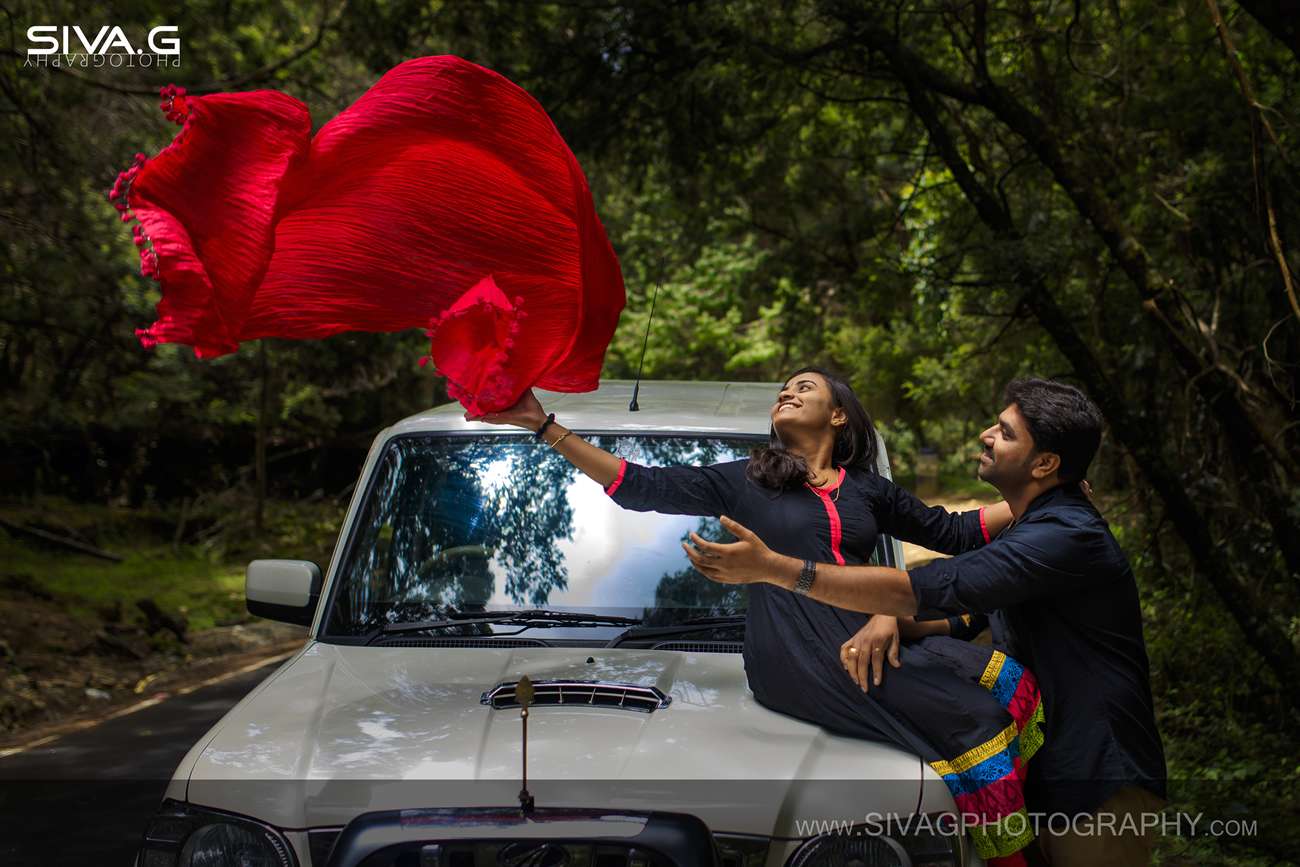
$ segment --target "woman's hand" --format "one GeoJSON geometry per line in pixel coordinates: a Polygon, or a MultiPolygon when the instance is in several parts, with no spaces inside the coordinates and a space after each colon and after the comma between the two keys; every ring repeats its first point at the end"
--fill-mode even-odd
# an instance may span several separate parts
{"type": "Polygon", "coordinates": [[[507,424],[517,426],[535,432],[540,428],[547,418],[546,413],[531,389],[528,389],[513,406],[499,412],[489,413],[480,417],[473,417],[467,412],[464,416],[466,420],[477,421],[493,424],[507,424]]]}
{"type": "MultiPolygon", "coordinates": [[[[588,442],[557,422],[553,422],[542,436],[548,446],[608,491],[612,484],[622,476],[622,459],[588,442]]],[[[480,417],[472,417],[469,413],[465,413],[466,420],[474,420],[492,424],[514,425],[538,434],[548,417],[534,393],[529,388],[513,406],[499,412],[488,413],[480,417]]]]}
{"type": "Polygon", "coordinates": [[[883,663],[886,658],[894,668],[902,666],[899,657],[899,635],[898,618],[875,613],[866,625],[841,646],[840,653],[842,663],[852,679],[865,692],[869,691],[868,677],[874,685],[880,685],[883,674],[883,663]]]}

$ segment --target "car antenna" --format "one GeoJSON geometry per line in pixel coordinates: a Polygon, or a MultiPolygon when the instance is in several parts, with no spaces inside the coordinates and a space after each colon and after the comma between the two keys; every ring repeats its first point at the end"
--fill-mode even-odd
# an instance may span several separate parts
{"type": "Polygon", "coordinates": [[[639,412],[638,396],[639,392],[639,384],[642,374],[650,330],[662,279],[662,265],[661,263],[660,278],[657,282],[647,323],[642,352],[635,381],[631,400],[629,404],[629,412],[639,412]]]}

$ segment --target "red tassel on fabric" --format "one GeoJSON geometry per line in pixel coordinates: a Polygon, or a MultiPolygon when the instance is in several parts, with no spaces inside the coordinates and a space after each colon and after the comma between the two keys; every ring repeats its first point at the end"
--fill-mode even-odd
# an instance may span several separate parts
{"type": "MultiPolygon", "coordinates": [[[[460,401],[471,414],[477,416],[503,408],[500,402],[510,397],[502,391],[509,388],[509,364],[518,331],[517,309],[489,276],[474,286],[432,323],[430,331],[431,345],[430,356],[438,371],[458,387],[460,401]]],[[[517,295],[516,302],[524,300],[517,295]]]]}
{"type": "Polygon", "coordinates": [[[201,359],[236,351],[241,341],[265,337],[312,339],[348,331],[391,332],[415,327],[429,329],[432,360],[467,408],[479,413],[506,409],[531,385],[568,392],[593,389],[625,299],[620,266],[597,217],[583,171],[543,109],[527,93],[503,77],[458,57],[415,58],[394,68],[312,137],[309,113],[300,101],[272,90],[191,97],[175,85],[162,89],[160,106],[170,119],[184,124],[175,141],[149,160],[140,155],[109,192],[125,219],[140,221],[142,268],[162,283],[157,322],[141,332],[142,342],[190,344],[201,359]]]}

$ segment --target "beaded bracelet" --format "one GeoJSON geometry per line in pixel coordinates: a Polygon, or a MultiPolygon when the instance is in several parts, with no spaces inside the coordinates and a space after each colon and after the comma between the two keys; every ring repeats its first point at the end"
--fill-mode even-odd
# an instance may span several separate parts
{"type": "Polygon", "coordinates": [[[535,438],[542,439],[544,431],[555,421],[555,414],[551,412],[543,423],[535,433],[535,438]]]}

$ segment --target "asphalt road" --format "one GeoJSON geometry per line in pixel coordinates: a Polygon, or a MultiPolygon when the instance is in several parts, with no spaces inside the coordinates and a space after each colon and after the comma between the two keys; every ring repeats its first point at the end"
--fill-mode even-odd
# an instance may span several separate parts
{"type": "Polygon", "coordinates": [[[64,864],[91,865],[130,865],[146,824],[158,807],[170,776],[191,746],[231,707],[274,670],[278,660],[270,660],[261,667],[146,708],[67,735],[45,745],[0,758],[0,865],[15,867],[64,864]]]}

